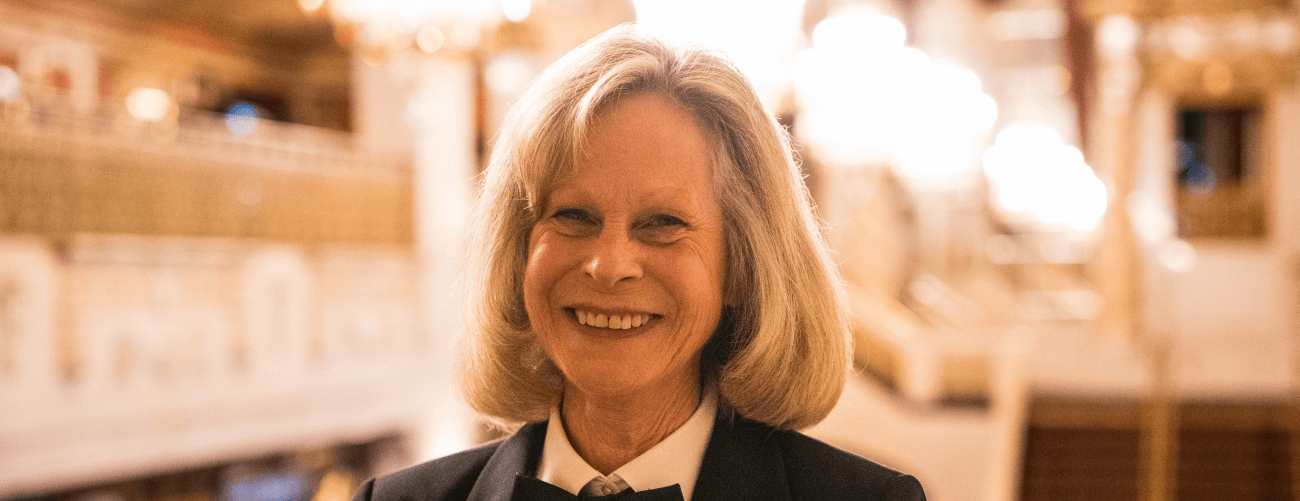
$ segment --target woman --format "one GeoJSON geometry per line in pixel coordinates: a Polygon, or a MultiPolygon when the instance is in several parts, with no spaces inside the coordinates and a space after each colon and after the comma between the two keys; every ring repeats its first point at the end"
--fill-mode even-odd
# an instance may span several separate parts
{"type": "Polygon", "coordinates": [[[468,280],[469,322],[461,347],[460,384],[470,406],[502,423],[530,422],[505,441],[430,462],[364,484],[355,501],[530,499],[574,499],[576,495],[629,499],[925,499],[917,480],[789,430],[811,426],[826,416],[840,395],[849,361],[846,308],[838,280],[783,129],[764,110],[747,81],[724,56],[701,49],[673,50],[627,24],[593,39],[553,64],[519,100],[505,122],[476,207],[468,280]]]}

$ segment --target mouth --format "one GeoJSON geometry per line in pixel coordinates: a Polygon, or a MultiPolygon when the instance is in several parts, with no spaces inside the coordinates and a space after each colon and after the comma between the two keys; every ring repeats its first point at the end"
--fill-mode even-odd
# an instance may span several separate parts
{"type": "Polygon", "coordinates": [[[644,313],[624,312],[614,312],[610,313],[585,310],[574,308],[564,308],[567,314],[580,324],[594,328],[612,330],[626,330],[639,328],[661,317],[660,315],[644,313]]]}

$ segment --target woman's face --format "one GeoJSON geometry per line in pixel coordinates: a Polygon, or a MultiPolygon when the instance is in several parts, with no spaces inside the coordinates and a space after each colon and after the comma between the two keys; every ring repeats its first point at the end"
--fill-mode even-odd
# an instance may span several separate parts
{"type": "Polygon", "coordinates": [[[588,154],[578,160],[551,195],[542,217],[531,231],[523,294],[529,318],[544,348],[572,386],[593,396],[633,395],[640,392],[693,391],[698,382],[699,353],[718,323],[722,305],[724,254],[721,212],[714,193],[706,140],[690,115],[680,106],[654,94],[640,94],[624,99],[602,118],[589,137],[588,154]]]}

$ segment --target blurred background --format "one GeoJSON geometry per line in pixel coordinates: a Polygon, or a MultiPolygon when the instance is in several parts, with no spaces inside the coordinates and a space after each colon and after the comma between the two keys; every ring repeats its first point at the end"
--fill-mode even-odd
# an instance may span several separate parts
{"type": "Polygon", "coordinates": [[[677,43],[721,46],[750,77],[770,111],[789,128],[853,297],[857,369],[833,415],[807,433],[919,477],[932,500],[1300,500],[1300,98],[1297,6],[1279,0],[0,0],[0,499],[87,501],[347,501],[361,480],[495,438],[456,398],[449,372],[458,313],[454,294],[469,204],[502,116],[514,98],[546,65],[585,40],[619,23],[637,22],[677,43]]]}

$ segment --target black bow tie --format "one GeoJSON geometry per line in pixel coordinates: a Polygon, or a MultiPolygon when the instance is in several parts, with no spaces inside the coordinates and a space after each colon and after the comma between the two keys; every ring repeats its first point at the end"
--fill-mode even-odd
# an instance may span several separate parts
{"type": "Polygon", "coordinates": [[[576,496],[561,488],[532,477],[517,474],[511,501],[574,501],[578,500],[591,501],[684,501],[683,495],[680,488],[677,484],[671,486],[637,492],[630,488],[618,493],[606,496],[576,496]]]}

